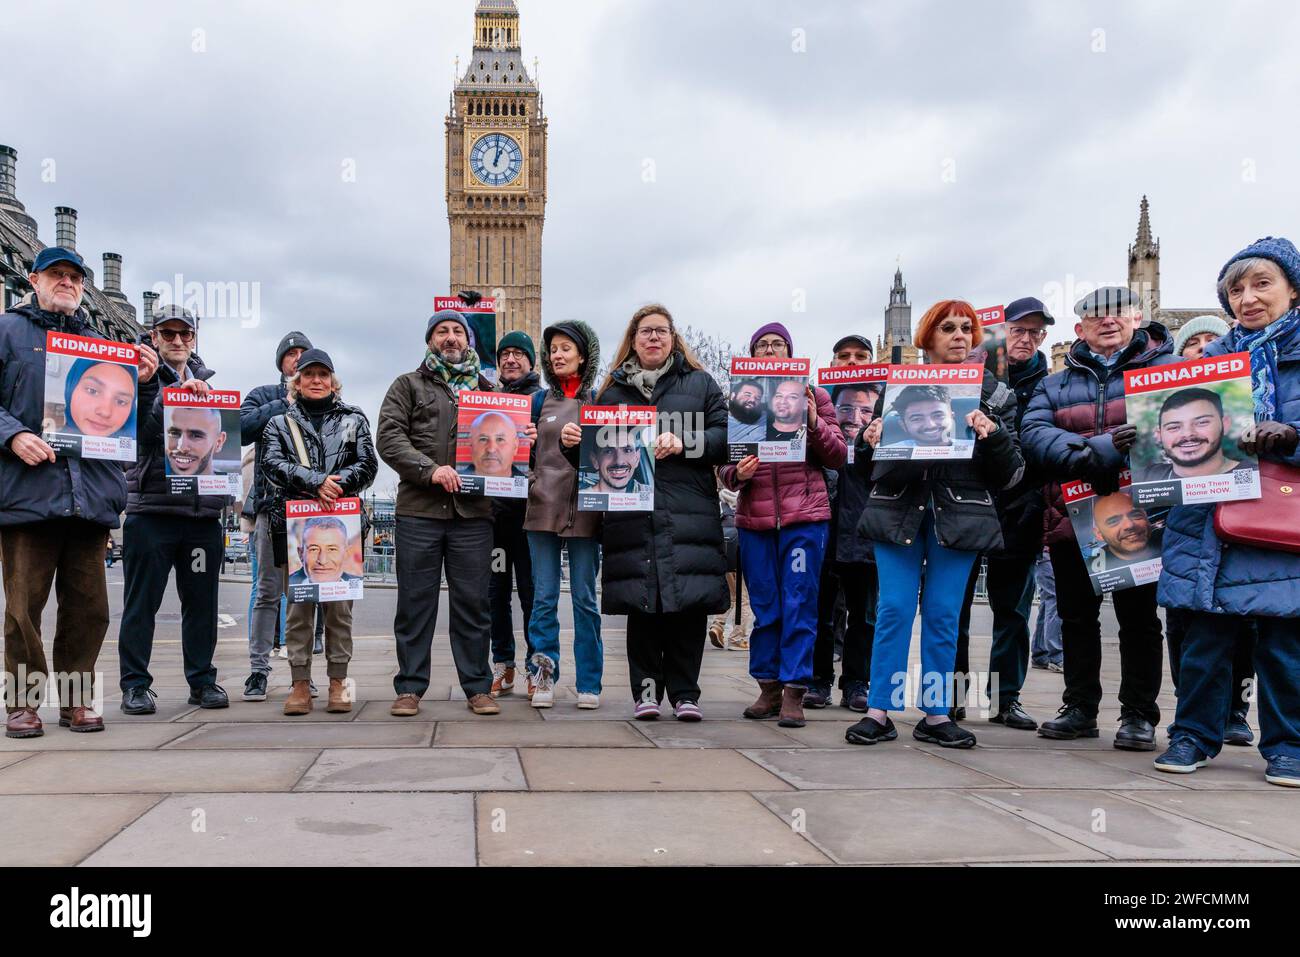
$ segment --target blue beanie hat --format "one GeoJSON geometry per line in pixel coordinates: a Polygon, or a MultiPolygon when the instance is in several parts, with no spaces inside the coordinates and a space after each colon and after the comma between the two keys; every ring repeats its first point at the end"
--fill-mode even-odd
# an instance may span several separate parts
{"type": "Polygon", "coordinates": [[[791,335],[783,324],[777,322],[773,322],[760,327],[752,336],[750,342],[750,355],[753,355],[756,343],[765,335],[774,334],[779,335],[786,343],[789,354],[792,358],[794,353],[791,335]]]}
{"type": "Polygon", "coordinates": [[[461,325],[465,332],[470,348],[477,351],[475,338],[473,330],[461,312],[453,309],[442,309],[434,313],[427,322],[425,340],[427,345],[435,327],[444,321],[452,321],[461,325]]]}
{"type": "MultiPolygon", "coordinates": [[[[1300,252],[1290,240],[1283,238],[1263,237],[1230,258],[1220,271],[1217,283],[1222,283],[1223,278],[1234,263],[1244,259],[1253,258],[1267,259],[1277,264],[1294,288],[1300,293],[1300,252]]],[[[1229,316],[1233,316],[1226,293],[1221,288],[1218,292],[1220,303],[1229,316]]]]}

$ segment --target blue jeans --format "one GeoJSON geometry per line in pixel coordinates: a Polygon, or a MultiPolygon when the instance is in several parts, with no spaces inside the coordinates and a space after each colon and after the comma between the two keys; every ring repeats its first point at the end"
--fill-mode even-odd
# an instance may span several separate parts
{"type": "Polygon", "coordinates": [[[912,545],[876,542],[874,547],[880,585],[868,699],[869,708],[891,711],[904,711],[908,658],[924,561],[926,586],[921,597],[921,681],[917,691],[917,707],[927,715],[946,715],[953,705],[953,675],[957,649],[958,628],[967,582],[978,553],[946,548],[937,543],[932,516],[928,513],[912,545]]]}
{"type": "MultiPolygon", "coordinates": [[[[258,543],[259,530],[256,528],[248,534],[248,552],[250,556],[250,569],[251,581],[248,611],[248,622],[250,649],[253,659],[253,670],[269,673],[270,669],[266,656],[272,646],[283,643],[286,625],[287,597],[281,593],[278,603],[278,628],[259,656],[255,652],[257,645],[254,624],[254,611],[259,585],[259,553],[263,550],[258,543]]],[[[269,543],[265,550],[269,553],[269,543]]]]}
{"type": "Polygon", "coordinates": [[[1033,661],[1040,664],[1054,663],[1060,666],[1063,662],[1063,650],[1060,619],[1056,604],[1055,578],[1048,552],[1044,549],[1036,564],[1035,578],[1039,599],[1039,603],[1031,653],[1033,661]]]}
{"type": "Polygon", "coordinates": [[[760,681],[776,680],[798,686],[809,686],[813,679],[813,662],[818,626],[818,604],[821,569],[828,538],[828,522],[809,522],[770,531],[739,530],[740,562],[749,591],[754,620],[750,638],[750,675],[760,681]]]}
{"type": "MultiPolygon", "coordinates": [[[[600,615],[596,599],[596,585],[601,557],[599,541],[591,538],[563,538],[552,532],[529,531],[527,535],[534,579],[534,591],[532,611],[528,624],[528,639],[533,652],[546,654],[555,664],[554,678],[558,680],[560,673],[560,658],[558,605],[561,581],[561,549],[567,546],[569,555],[570,591],[575,627],[574,650],[577,693],[599,694],[602,688],[603,656],[600,615]]],[[[530,674],[537,670],[529,659],[527,666],[530,674]]]]}

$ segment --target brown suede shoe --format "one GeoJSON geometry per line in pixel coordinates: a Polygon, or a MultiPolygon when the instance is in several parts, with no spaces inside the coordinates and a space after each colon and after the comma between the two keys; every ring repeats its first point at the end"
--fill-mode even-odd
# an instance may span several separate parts
{"type": "Polygon", "coordinates": [[[468,709],[477,715],[492,715],[499,714],[500,710],[499,706],[493,698],[488,694],[478,694],[469,698],[467,702],[468,709]]]}
{"type": "Polygon", "coordinates": [[[103,731],[104,727],[102,718],[83,706],[68,708],[60,708],[59,726],[65,727],[74,732],[83,733],[103,731]]]}
{"type": "Polygon", "coordinates": [[[310,681],[306,679],[293,681],[290,694],[284,705],[283,711],[284,715],[297,716],[310,714],[313,708],[310,687],[310,681]]]}
{"type": "Polygon", "coordinates": [[[786,684],[784,689],[780,707],[778,726],[796,728],[805,726],[805,721],[803,707],[803,697],[807,690],[805,686],[786,684]]]}
{"type": "Polygon", "coordinates": [[[328,704],[326,709],[327,713],[346,713],[352,711],[352,698],[346,683],[346,679],[340,678],[329,678],[328,704]]]}
{"type": "Polygon", "coordinates": [[[390,714],[394,716],[407,717],[416,716],[419,711],[420,696],[412,693],[403,693],[397,697],[390,709],[390,714]]]}
{"type": "Polygon", "coordinates": [[[38,737],[43,735],[43,724],[36,710],[28,708],[12,712],[7,715],[5,736],[12,738],[23,738],[38,737]]]}
{"type": "Polygon", "coordinates": [[[753,704],[743,712],[743,717],[751,719],[765,719],[777,716],[781,710],[783,684],[779,681],[763,681],[758,682],[760,689],[760,695],[753,704]]]}

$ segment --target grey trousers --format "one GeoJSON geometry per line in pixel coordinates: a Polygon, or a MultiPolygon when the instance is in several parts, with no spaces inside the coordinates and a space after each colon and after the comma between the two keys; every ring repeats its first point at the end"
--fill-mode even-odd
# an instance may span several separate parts
{"type": "Polygon", "coordinates": [[[290,603],[287,614],[286,631],[286,645],[289,655],[292,680],[310,680],[317,608],[321,610],[325,624],[324,644],[327,661],[327,678],[346,678],[353,651],[352,628],[353,601],[347,601],[290,603]]]}
{"type": "Polygon", "coordinates": [[[253,583],[254,594],[249,643],[250,670],[268,674],[272,671],[269,658],[274,641],[281,597],[286,589],[286,567],[276,567],[271,537],[270,514],[258,513],[252,537],[252,545],[256,550],[258,569],[257,579],[253,583]]]}

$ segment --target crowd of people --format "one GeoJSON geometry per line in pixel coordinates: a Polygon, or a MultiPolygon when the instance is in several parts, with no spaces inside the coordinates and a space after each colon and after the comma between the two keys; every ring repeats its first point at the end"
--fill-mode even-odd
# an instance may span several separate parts
{"type": "MultiPolygon", "coordinates": [[[[975,746],[967,715],[971,605],[982,577],[993,621],[986,687],[988,721],[1058,741],[1099,736],[1103,612],[1062,499],[1062,483],[1085,481],[1101,496],[1117,491],[1138,431],[1125,414],[1125,372],[1203,357],[1247,353],[1256,421],[1239,445],[1275,470],[1276,540],[1223,532],[1212,504],[1173,506],[1160,545],[1160,580],[1112,592],[1121,674],[1116,749],[1157,750],[1165,642],[1178,705],[1156,768],[1177,774],[1197,771],[1227,744],[1253,743],[1247,708],[1255,700],[1267,782],[1300,787],[1300,548],[1288,469],[1300,480],[1300,254],[1287,239],[1263,238],[1230,257],[1217,278],[1218,295],[1229,321],[1202,316],[1171,335],[1126,287],[1103,287],[1079,301],[1065,368],[1053,374],[1042,347],[1055,318],[1041,300],[1026,296],[1006,306],[1006,378],[985,370],[977,405],[957,421],[926,419],[927,386],[914,386],[912,445],[964,425],[975,438],[971,458],[930,460],[877,457],[885,422],[881,385],[779,386],[769,422],[756,381],[737,377],[725,391],[694,355],[668,308],[654,303],[635,311],[607,365],[593,328],[577,320],[547,326],[539,346],[522,331],[482,344],[462,311],[439,310],[426,322],[423,359],[387,389],[373,434],[366,412],[345,402],[333,359],[300,331],[287,334],[275,350],[276,381],[248,392],[239,415],[243,442],[256,450],[245,505],[253,572],[245,701],[265,701],[277,635],[282,635],[293,681],[282,712],[300,716],[313,710],[312,655],[326,656],[327,711],[351,710],[352,601],[284,601],[291,584],[285,502],[312,499],[325,509],[368,488],[382,460],[397,474],[394,716],[416,716],[427,691],[444,577],[450,652],[470,712],[491,716],[520,683],[534,708],[549,708],[569,667],[578,709],[598,709],[604,689],[601,615],[625,617],[629,688],[635,719],[702,720],[700,673],[706,643],[747,651],[758,694],[743,716],[800,728],[806,709],[838,704],[863,716],[845,731],[847,742],[869,746],[898,738],[890,713],[919,709],[912,737],[945,748],[975,746]],[[459,396],[470,389],[530,397],[529,449],[527,500],[463,494],[456,460],[459,396]],[[580,463],[580,410],[591,405],[655,407],[653,509],[599,513],[578,509],[581,467],[622,490],[633,470],[611,449],[608,463],[580,463]],[[756,430],[747,442],[802,437],[803,461],[729,460],[728,422],[756,430]],[[1030,664],[1064,672],[1061,710],[1040,724],[1019,700],[1030,664]],[[573,662],[561,663],[559,609],[564,552],[574,625],[573,662]],[[920,612],[920,681],[907,677],[917,608],[920,612]],[[522,669],[512,620],[516,595],[524,622],[522,669]],[[1029,631],[1035,594],[1040,597],[1039,634],[1029,631]]],[[[194,352],[198,318],[175,306],[156,311],[138,356],[138,458],[131,464],[60,456],[41,438],[45,339],[48,330],[95,338],[81,305],[86,268],[75,251],[42,250],[29,277],[35,292],[0,318],[0,541],[5,592],[6,735],[31,738],[44,732],[31,690],[49,674],[39,623],[52,586],[58,603],[53,673],[92,677],[109,621],[104,563],[106,531],[123,521],[125,584],[119,639],[121,710],[130,716],[155,712],[150,663],[155,620],[171,573],[176,573],[188,701],[202,709],[230,706],[214,667],[224,498],[167,488],[161,389],[208,394],[214,374],[194,352]]],[[[914,338],[927,363],[983,363],[981,317],[966,301],[942,300],[925,312],[914,338]]],[[[347,534],[323,518],[302,541],[298,564],[339,562],[347,534]]],[[[61,690],[59,723],[75,732],[102,731],[104,718],[74,693],[61,690]]],[[[768,322],[747,343],[751,357],[798,357],[788,328],[768,322]]],[[[834,344],[832,366],[873,363],[870,337],[850,333],[834,344]]],[[[1115,515],[1116,548],[1138,532],[1115,515]]]]}

